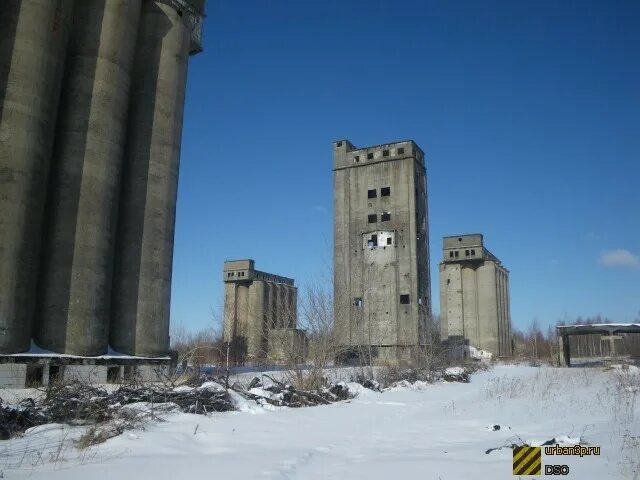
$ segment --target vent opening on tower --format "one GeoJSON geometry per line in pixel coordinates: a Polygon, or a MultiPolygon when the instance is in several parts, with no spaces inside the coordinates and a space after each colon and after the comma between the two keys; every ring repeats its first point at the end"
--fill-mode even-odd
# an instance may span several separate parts
{"type": "Polygon", "coordinates": [[[408,294],[401,294],[400,297],[400,304],[410,304],[410,295],[408,294]]]}
{"type": "Polygon", "coordinates": [[[377,193],[376,189],[369,189],[368,192],[368,198],[377,198],[377,193]]]}
{"type": "Polygon", "coordinates": [[[390,196],[390,187],[382,187],[381,190],[381,195],[382,197],[386,196],[390,196]]]}
{"type": "Polygon", "coordinates": [[[376,223],[377,221],[377,214],[369,214],[368,217],[368,223],[376,223]]]}

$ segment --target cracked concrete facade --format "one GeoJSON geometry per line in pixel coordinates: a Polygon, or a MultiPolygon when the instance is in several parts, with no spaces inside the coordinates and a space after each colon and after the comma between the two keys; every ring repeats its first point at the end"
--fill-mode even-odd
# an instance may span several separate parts
{"type": "Polygon", "coordinates": [[[411,362],[426,339],[426,331],[431,318],[426,171],[424,154],[415,142],[410,140],[362,148],[357,148],[347,140],[333,142],[334,178],[334,293],[335,343],[350,354],[363,355],[375,362],[411,362]]]}

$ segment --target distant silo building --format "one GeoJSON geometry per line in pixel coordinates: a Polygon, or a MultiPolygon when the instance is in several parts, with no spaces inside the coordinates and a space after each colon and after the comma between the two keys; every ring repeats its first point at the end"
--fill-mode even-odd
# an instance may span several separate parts
{"type": "Polygon", "coordinates": [[[49,376],[76,377],[89,368],[92,381],[105,381],[145,365],[155,367],[166,362],[169,351],[169,307],[177,183],[188,57],[202,51],[201,40],[204,0],[9,0],[0,2],[0,385],[24,386],[26,381],[46,384],[49,376]],[[39,354],[30,354],[32,340],[39,354]]]}
{"type": "Polygon", "coordinates": [[[235,358],[240,361],[253,363],[267,360],[283,360],[288,356],[304,356],[304,333],[297,329],[297,290],[292,279],[256,270],[254,259],[225,261],[223,269],[223,280],[225,285],[224,298],[224,341],[232,343],[235,358]]]}
{"type": "Polygon", "coordinates": [[[344,357],[372,357],[371,361],[410,362],[419,352],[419,347],[425,343],[431,315],[426,172],[424,152],[412,140],[361,148],[357,148],[347,140],[333,142],[334,178],[334,298],[335,340],[344,357]]]}
{"type": "Polygon", "coordinates": [[[443,237],[444,258],[440,265],[441,337],[444,343],[459,353],[477,355],[487,351],[494,357],[507,357],[513,354],[511,327],[509,291],[509,272],[493,254],[484,247],[482,234],[463,235],[443,237]]]}

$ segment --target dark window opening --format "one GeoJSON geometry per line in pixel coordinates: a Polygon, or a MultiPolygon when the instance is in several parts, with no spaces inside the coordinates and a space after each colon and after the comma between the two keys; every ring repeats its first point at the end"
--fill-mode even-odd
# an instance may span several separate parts
{"type": "Polygon", "coordinates": [[[110,384],[115,384],[119,382],[120,378],[120,368],[119,366],[116,366],[112,367],[108,367],[107,370],[107,383],[110,384]]]}
{"type": "Polygon", "coordinates": [[[392,245],[392,239],[391,237],[387,237],[387,241],[386,244],[388,245],[392,245]]]}
{"type": "Polygon", "coordinates": [[[459,256],[459,252],[457,251],[456,250],[454,254],[456,258],[457,257],[459,256]]]}
{"type": "Polygon", "coordinates": [[[400,155],[404,154],[404,148],[400,147],[402,148],[398,148],[397,153],[400,155]]]}
{"type": "Polygon", "coordinates": [[[389,150],[383,150],[383,156],[385,157],[389,156],[389,150]]]}
{"type": "Polygon", "coordinates": [[[473,248],[471,251],[471,255],[475,255],[475,251],[473,248]]]}
{"type": "Polygon", "coordinates": [[[390,187],[382,187],[381,190],[381,196],[390,196],[390,187]]]}
{"type": "Polygon", "coordinates": [[[377,234],[372,234],[367,243],[369,247],[377,247],[378,245],[378,238],[377,234]]]}
{"type": "Polygon", "coordinates": [[[451,251],[450,250],[449,255],[451,258],[454,257],[454,253],[455,252],[451,251]]]}
{"type": "Polygon", "coordinates": [[[470,255],[470,251],[468,250],[469,249],[465,250],[465,256],[469,256],[470,255]]]}
{"type": "Polygon", "coordinates": [[[450,284],[451,280],[449,279],[447,279],[447,284],[450,284]]]}
{"type": "Polygon", "coordinates": [[[461,236],[460,238],[459,236],[458,241],[461,242],[462,240],[461,236]]]}
{"type": "Polygon", "coordinates": [[[342,142],[341,141],[337,143],[337,147],[341,147],[342,146],[342,142]]]}
{"type": "Polygon", "coordinates": [[[410,295],[408,294],[404,294],[400,295],[400,304],[410,304],[410,295]]]}
{"type": "Polygon", "coordinates": [[[355,297],[353,301],[353,306],[357,308],[361,308],[363,305],[363,299],[360,297],[355,297]]]}
{"type": "Polygon", "coordinates": [[[374,156],[373,153],[368,153],[367,155],[367,159],[373,159],[374,156]]]}
{"type": "Polygon", "coordinates": [[[368,223],[376,223],[377,221],[377,214],[369,214],[368,217],[368,223]]]}
{"type": "Polygon", "coordinates": [[[53,383],[60,382],[63,378],[63,367],[58,365],[50,365],[49,368],[49,383],[53,383]]]}
{"type": "Polygon", "coordinates": [[[390,221],[391,217],[391,216],[390,212],[383,212],[381,215],[381,221],[383,222],[390,221]]]}
{"type": "Polygon", "coordinates": [[[369,189],[368,192],[368,198],[377,198],[377,193],[376,189],[369,189]]]}
{"type": "Polygon", "coordinates": [[[354,162],[357,163],[359,162],[359,156],[355,156],[354,158],[354,162]]]}
{"type": "Polygon", "coordinates": [[[28,388],[42,387],[43,367],[38,365],[27,365],[26,374],[26,382],[25,386],[28,388]]]}

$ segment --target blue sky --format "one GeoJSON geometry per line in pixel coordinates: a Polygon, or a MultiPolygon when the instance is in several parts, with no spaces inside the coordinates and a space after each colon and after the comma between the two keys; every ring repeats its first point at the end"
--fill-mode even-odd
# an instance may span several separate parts
{"type": "Polygon", "coordinates": [[[196,330],[212,326],[212,314],[222,303],[222,264],[225,259],[254,258],[258,269],[293,277],[301,285],[330,271],[332,258],[332,140],[347,138],[359,147],[413,138],[427,155],[432,283],[435,311],[439,311],[437,271],[443,235],[482,232],[488,248],[510,269],[512,321],[522,329],[535,318],[543,325],[599,313],[621,323],[640,317],[640,109],[640,2],[634,1],[371,1],[263,1],[210,2],[204,32],[204,53],[191,58],[185,110],[175,244],[171,323],[196,330]]]}

